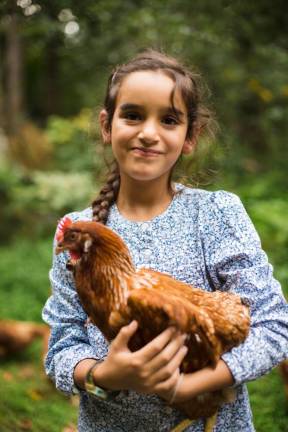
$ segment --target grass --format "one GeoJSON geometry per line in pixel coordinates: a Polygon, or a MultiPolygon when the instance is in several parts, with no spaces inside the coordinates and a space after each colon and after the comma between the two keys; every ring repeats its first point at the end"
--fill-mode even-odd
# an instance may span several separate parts
{"type": "Polygon", "coordinates": [[[255,427],[257,432],[288,432],[288,400],[285,398],[283,382],[278,369],[274,369],[271,373],[259,379],[248,384],[248,387],[253,414],[255,427]]]}
{"type": "MultiPolygon", "coordinates": [[[[55,390],[54,386],[44,374],[41,356],[42,347],[40,341],[36,341],[19,356],[0,362],[0,379],[1,383],[0,406],[0,432],[9,432],[27,431],[36,432],[71,432],[76,431],[77,408],[75,406],[75,398],[71,399],[55,390]]],[[[0,247],[0,271],[1,275],[0,298],[0,317],[21,320],[41,321],[41,310],[45,301],[49,294],[49,284],[47,275],[51,260],[51,240],[31,241],[24,240],[13,243],[9,248],[0,247]]]]}
{"type": "MultiPolygon", "coordinates": [[[[55,390],[53,386],[44,375],[41,359],[41,346],[40,342],[36,342],[18,357],[0,363],[0,379],[1,383],[0,404],[0,432],[19,432],[23,431],[42,432],[76,432],[77,400],[68,398],[55,390]]],[[[23,239],[12,244],[8,247],[0,247],[0,317],[11,319],[41,321],[41,309],[49,294],[48,272],[51,262],[51,240],[35,240],[31,241],[23,239]]],[[[284,388],[277,369],[273,372],[248,385],[255,425],[257,432],[288,432],[288,403],[284,396],[284,388]]]]}
{"type": "Polygon", "coordinates": [[[39,359],[41,348],[39,344],[35,342],[25,353],[16,359],[1,363],[0,368],[1,389],[0,404],[0,428],[1,432],[17,432],[23,431],[42,432],[77,431],[75,426],[77,414],[74,400],[66,397],[55,390],[53,385],[44,375],[42,364],[39,359]]]}

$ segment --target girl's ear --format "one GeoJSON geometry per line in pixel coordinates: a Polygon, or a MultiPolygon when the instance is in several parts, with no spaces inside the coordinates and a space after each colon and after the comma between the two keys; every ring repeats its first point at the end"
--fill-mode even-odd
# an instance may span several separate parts
{"type": "Polygon", "coordinates": [[[104,109],[100,112],[99,116],[99,120],[101,129],[102,137],[104,144],[110,144],[111,142],[111,132],[108,123],[108,114],[106,110],[104,109]]]}
{"type": "Polygon", "coordinates": [[[193,151],[196,144],[196,140],[192,139],[186,139],[182,148],[182,154],[186,154],[187,155],[191,153],[193,151]]]}
{"type": "Polygon", "coordinates": [[[195,149],[197,145],[197,141],[201,131],[201,128],[196,126],[196,124],[194,124],[194,132],[192,137],[190,138],[186,138],[186,139],[182,148],[182,154],[186,154],[187,155],[193,152],[195,149]]]}

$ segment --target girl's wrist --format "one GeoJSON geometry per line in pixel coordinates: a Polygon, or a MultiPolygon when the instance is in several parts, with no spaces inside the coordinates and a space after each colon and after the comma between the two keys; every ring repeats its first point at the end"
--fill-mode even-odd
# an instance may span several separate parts
{"type": "Polygon", "coordinates": [[[76,366],[74,370],[73,379],[74,377],[74,382],[77,388],[81,389],[85,389],[85,378],[89,370],[93,365],[95,363],[96,359],[92,358],[88,358],[80,361],[76,366]]]}
{"type": "Polygon", "coordinates": [[[100,387],[105,389],[109,389],[109,386],[107,386],[107,379],[105,379],[105,364],[104,366],[104,370],[103,367],[104,362],[102,362],[98,364],[93,371],[93,380],[95,384],[96,385],[100,387]]]}
{"type": "Polygon", "coordinates": [[[188,374],[184,374],[183,378],[177,389],[177,392],[175,396],[174,403],[180,403],[196,397],[202,394],[207,392],[211,392],[222,389],[230,386],[234,384],[234,380],[229,368],[223,360],[220,360],[217,364],[215,368],[206,367],[202,369],[192,373],[188,374]]]}
{"type": "Polygon", "coordinates": [[[93,372],[93,380],[95,384],[96,385],[104,389],[109,390],[122,390],[117,386],[113,385],[110,374],[109,376],[109,369],[108,371],[104,360],[103,362],[99,363],[93,372]]]}
{"type": "Polygon", "coordinates": [[[176,403],[180,403],[186,401],[195,397],[198,396],[198,395],[193,384],[193,375],[195,374],[181,374],[182,378],[178,385],[175,393],[172,397],[170,401],[171,404],[176,403]]]}

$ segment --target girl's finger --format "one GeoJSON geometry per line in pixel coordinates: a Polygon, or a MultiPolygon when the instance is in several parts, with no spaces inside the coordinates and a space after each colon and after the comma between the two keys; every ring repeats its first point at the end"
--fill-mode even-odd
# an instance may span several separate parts
{"type": "Polygon", "coordinates": [[[166,366],[174,357],[179,351],[185,341],[186,337],[187,336],[182,334],[177,336],[172,339],[160,353],[151,360],[150,366],[153,371],[156,371],[166,366]]]}
{"type": "Polygon", "coordinates": [[[173,392],[178,381],[180,376],[180,372],[177,368],[174,372],[168,379],[161,382],[156,385],[155,384],[154,391],[155,393],[167,400],[170,400],[172,396],[173,392]]]}
{"type": "Polygon", "coordinates": [[[173,375],[174,375],[175,371],[178,370],[184,358],[187,353],[188,349],[186,346],[181,346],[176,353],[169,363],[164,366],[163,368],[159,368],[155,374],[153,376],[153,380],[152,382],[156,384],[164,381],[168,379],[173,375]]]}
{"type": "Polygon", "coordinates": [[[120,348],[127,347],[129,341],[132,336],[136,331],[138,327],[138,324],[136,320],[133,320],[129,325],[122,327],[118,334],[114,340],[113,343],[113,347],[116,348],[120,348]]]}
{"type": "Polygon", "coordinates": [[[137,357],[141,358],[144,363],[149,361],[151,360],[162,351],[172,338],[175,336],[176,330],[174,327],[169,327],[142,348],[133,354],[137,355],[137,357]]]}

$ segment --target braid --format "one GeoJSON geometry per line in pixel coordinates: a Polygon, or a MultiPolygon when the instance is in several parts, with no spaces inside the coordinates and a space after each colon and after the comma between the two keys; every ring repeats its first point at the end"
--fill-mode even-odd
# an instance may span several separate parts
{"type": "Polygon", "coordinates": [[[119,191],[120,183],[120,177],[118,165],[117,166],[116,162],[114,168],[110,172],[107,179],[106,183],[101,189],[98,196],[92,203],[93,221],[99,222],[103,224],[106,224],[109,212],[110,207],[116,200],[119,191]]]}

